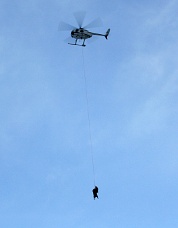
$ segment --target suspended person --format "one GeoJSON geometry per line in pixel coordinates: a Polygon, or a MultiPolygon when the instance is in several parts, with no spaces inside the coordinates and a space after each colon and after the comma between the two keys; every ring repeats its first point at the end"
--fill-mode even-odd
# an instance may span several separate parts
{"type": "Polygon", "coordinates": [[[92,190],[94,199],[95,201],[95,198],[98,198],[98,187],[96,185],[95,188],[92,190]]]}

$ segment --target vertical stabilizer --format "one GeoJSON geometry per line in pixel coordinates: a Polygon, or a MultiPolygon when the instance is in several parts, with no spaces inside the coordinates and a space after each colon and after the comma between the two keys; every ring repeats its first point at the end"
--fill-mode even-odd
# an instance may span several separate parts
{"type": "Polygon", "coordinates": [[[106,40],[110,32],[110,29],[108,29],[105,35],[106,40]]]}

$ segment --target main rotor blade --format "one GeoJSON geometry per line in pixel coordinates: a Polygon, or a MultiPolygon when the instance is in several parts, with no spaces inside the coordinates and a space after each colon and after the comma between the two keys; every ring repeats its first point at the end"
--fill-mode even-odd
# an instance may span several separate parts
{"type": "Polygon", "coordinates": [[[88,28],[100,27],[103,26],[102,20],[99,18],[98,18],[94,20],[85,26],[83,27],[87,29],[88,28]]]}
{"type": "Polygon", "coordinates": [[[83,22],[85,18],[86,14],[86,12],[84,11],[77,11],[79,12],[75,12],[74,15],[74,16],[79,27],[80,28],[82,28],[83,22]]]}
{"type": "Polygon", "coordinates": [[[60,31],[69,31],[70,29],[70,31],[74,29],[75,29],[77,28],[65,22],[61,21],[59,24],[58,29],[60,31]]]}

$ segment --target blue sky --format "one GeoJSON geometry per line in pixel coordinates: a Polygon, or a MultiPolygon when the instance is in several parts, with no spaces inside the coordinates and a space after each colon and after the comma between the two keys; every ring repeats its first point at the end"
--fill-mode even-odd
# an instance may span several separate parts
{"type": "Polygon", "coordinates": [[[177,99],[178,91],[178,29],[178,4],[177,0],[135,1],[75,1],[37,0],[17,1],[1,0],[0,5],[0,50],[1,54],[0,65],[0,227],[7,228],[27,228],[88,227],[159,228],[178,227],[178,198],[177,194],[178,188],[178,126],[178,103],[177,99]],[[94,201],[92,197],[93,179],[90,145],[82,61],[82,48],[69,45],[63,41],[70,36],[70,32],[58,32],[58,25],[61,20],[76,25],[73,13],[84,9],[87,13],[85,20],[86,24],[97,17],[101,17],[104,25],[90,31],[105,33],[107,29],[111,27],[111,33],[107,41],[102,37],[87,45],[83,50],[85,61],[85,69],[87,80],[96,181],[99,188],[99,200],[94,201]]]}

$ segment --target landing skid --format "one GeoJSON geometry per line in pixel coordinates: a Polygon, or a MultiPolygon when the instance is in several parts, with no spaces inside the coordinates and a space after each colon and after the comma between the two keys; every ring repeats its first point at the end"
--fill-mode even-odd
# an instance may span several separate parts
{"type": "Polygon", "coordinates": [[[79,45],[81,44],[77,44],[73,43],[75,44],[71,43],[67,43],[70,45],[74,45],[81,46],[85,47],[86,45],[85,44],[79,45]]]}

